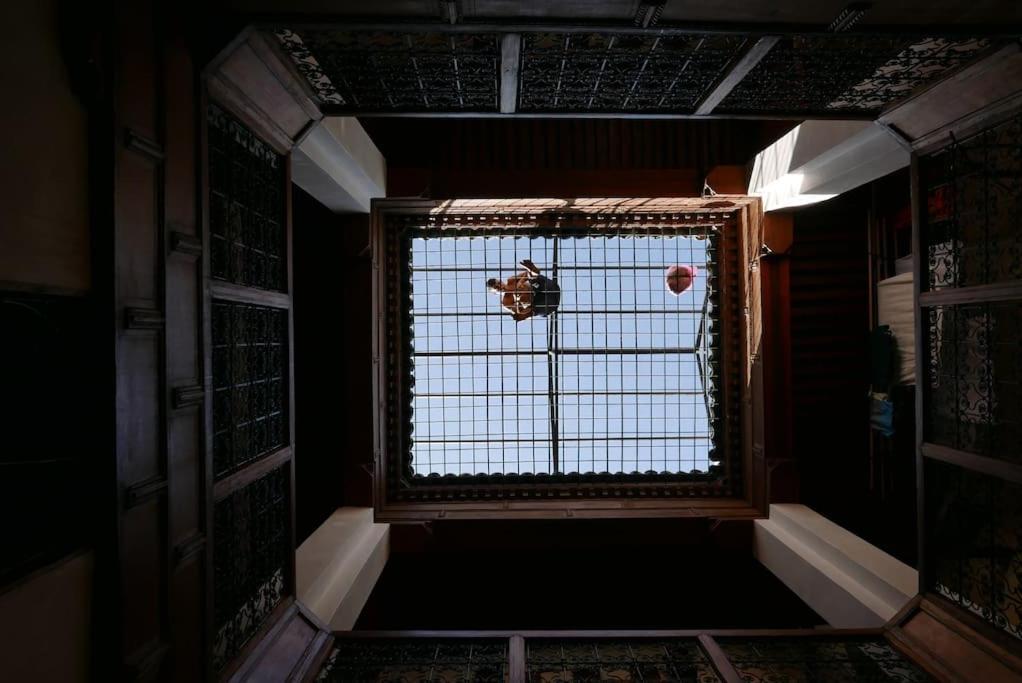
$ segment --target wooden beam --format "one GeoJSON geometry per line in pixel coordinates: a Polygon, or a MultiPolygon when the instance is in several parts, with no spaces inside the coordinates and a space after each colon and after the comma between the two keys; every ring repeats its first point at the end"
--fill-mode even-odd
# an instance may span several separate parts
{"type": "Polygon", "coordinates": [[[931,443],[922,443],[921,450],[924,457],[960,466],[966,469],[1016,483],[1022,485],[1022,466],[1008,461],[963,451],[931,443]]]}
{"type": "Polygon", "coordinates": [[[501,74],[500,97],[500,113],[505,114],[515,113],[517,107],[521,45],[521,34],[511,33],[501,37],[501,74]]]}
{"type": "Polygon", "coordinates": [[[766,36],[759,39],[734,65],[731,69],[709,94],[705,96],[696,109],[695,115],[702,116],[710,114],[752,70],[767,54],[780,39],[780,36],[766,36]]]}
{"type": "Polygon", "coordinates": [[[717,672],[725,683],[742,683],[742,678],[721,648],[711,636],[704,633],[698,636],[698,640],[706,654],[711,661],[713,667],[717,672]]]}
{"type": "MultiPolygon", "coordinates": [[[[919,293],[919,306],[926,307],[1007,301],[1012,301],[1022,299],[1022,280],[1009,282],[941,289],[919,293]]],[[[923,272],[923,277],[928,277],[928,272],[923,272]]]]}

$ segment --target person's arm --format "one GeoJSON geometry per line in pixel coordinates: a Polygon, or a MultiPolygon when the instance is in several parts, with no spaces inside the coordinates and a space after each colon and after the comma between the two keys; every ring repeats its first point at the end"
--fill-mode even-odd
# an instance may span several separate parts
{"type": "Polygon", "coordinates": [[[520,263],[531,275],[536,276],[540,275],[541,272],[530,259],[523,259],[520,263]]]}

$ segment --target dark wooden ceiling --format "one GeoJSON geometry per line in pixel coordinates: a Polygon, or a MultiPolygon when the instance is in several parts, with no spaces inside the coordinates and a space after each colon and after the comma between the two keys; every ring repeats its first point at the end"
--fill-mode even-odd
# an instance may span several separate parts
{"type": "Polygon", "coordinates": [[[784,32],[768,27],[711,29],[689,28],[660,21],[653,28],[637,28],[629,22],[614,26],[535,25],[494,22],[485,25],[422,19],[422,23],[369,24],[301,22],[265,24],[263,28],[288,56],[327,115],[460,115],[740,117],[755,118],[874,118],[884,109],[991,52],[1010,38],[976,30],[907,28],[898,31],[784,32]]]}

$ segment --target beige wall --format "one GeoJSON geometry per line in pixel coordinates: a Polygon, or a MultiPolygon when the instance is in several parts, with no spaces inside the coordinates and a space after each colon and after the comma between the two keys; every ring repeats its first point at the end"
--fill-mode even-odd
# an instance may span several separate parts
{"type": "MultiPolygon", "coordinates": [[[[0,52],[0,90],[3,94],[0,122],[0,289],[39,289],[56,292],[83,293],[90,288],[90,258],[87,174],[87,134],[85,110],[71,93],[57,40],[55,0],[13,0],[0,3],[0,19],[7,30],[0,52]]],[[[90,631],[93,559],[92,552],[73,555],[10,586],[0,586],[0,681],[75,681],[88,679],[91,640],[90,631]]]]}
{"type": "Polygon", "coordinates": [[[64,682],[83,681],[89,679],[90,649],[91,590],[93,577],[93,554],[89,552],[72,556],[38,573],[0,593],[0,681],[64,682]]]}
{"type": "Polygon", "coordinates": [[[0,3],[0,24],[7,27],[0,60],[0,90],[3,94],[3,105],[0,109],[0,224],[0,288],[39,286],[82,293],[89,288],[90,278],[87,170],[87,134],[85,110],[71,92],[57,37],[56,0],[15,0],[0,3]]]}

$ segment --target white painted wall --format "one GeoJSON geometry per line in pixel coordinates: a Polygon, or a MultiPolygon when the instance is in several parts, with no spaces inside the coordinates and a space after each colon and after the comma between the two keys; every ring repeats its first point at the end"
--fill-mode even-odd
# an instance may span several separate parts
{"type": "Polygon", "coordinates": [[[389,559],[389,524],[374,524],[372,508],[343,507],[337,510],[298,548],[296,555],[297,598],[333,630],[351,630],[389,559]]]}
{"type": "Polygon", "coordinates": [[[918,575],[917,571],[803,505],[775,504],[770,506],[770,519],[756,520],[754,531],[754,553],[757,559],[832,626],[838,628],[869,628],[884,625],[918,593],[918,575]]]}
{"type": "Polygon", "coordinates": [[[386,161],[355,117],[324,117],[294,151],[292,169],[293,181],[327,207],[338,213],[369,213],[372,198],[386,196],[386,161]]]}
{"type": "Polygon", "coordinates": [[[909,164],[910,154],[889,131],[871,122],[857,121],[806,121],[755,156],[748,192],[763,198],[765,212],[774,211],[823,201],[884,176],[909,164]]]}

